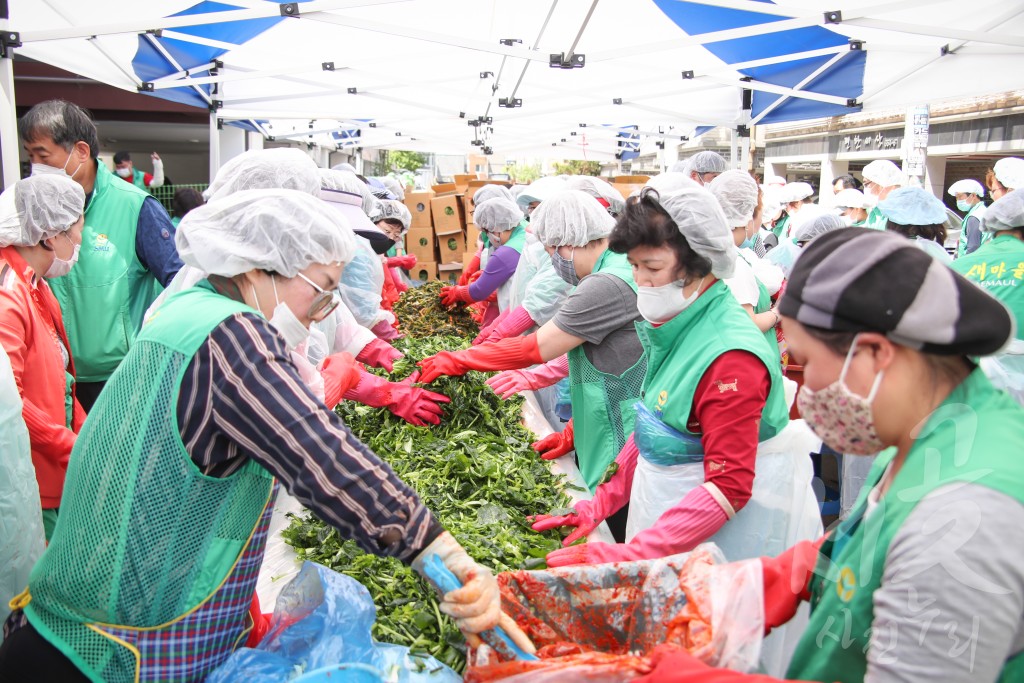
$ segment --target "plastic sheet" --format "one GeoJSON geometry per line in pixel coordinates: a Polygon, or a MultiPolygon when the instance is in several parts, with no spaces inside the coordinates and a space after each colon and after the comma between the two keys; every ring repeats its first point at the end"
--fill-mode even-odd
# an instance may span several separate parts
{"type": "Polygon", "coordinates": [[[355,318],[359,325],[369,329],[385,318],[385,312],[381,310],[381,294],[384,282],[383,264],[366,239],[356,236],[357,248],[351,262],[345,266],[338,289],[343,301],[355,318]]]}
{"type": "Polygon", "coordinates": [[[506,572],[498,576],[505,611],[520,625],[538,648],[539,662],[499,662],[479,656],[470,663],[465,680],[471,683],[500,680],[510,683],[565,680],[610,681],[630,680],[650,669],[645,655],[662,644],[678,646],[711,665],[747,672],[758,664],[764,626],[762,577],[759,564],[752,562],[722,564],[722,556],[713,544],[705,544],[690,553],[644,561],[559,568],[550,570],[506,572]]]}
{"type": "Polygon", "coordinates": [[[996,388],[1006,391],[1019,403],[1024,405],[1024,340],[1014,339],[1003,354],[981,358],[979,364],[982,370],[996,388]]]}
{"type": "Polygon", "coordinates": [[[0,564],[4,569],[0,581],[0,599],[4,605],[27,587],[29,573],[44,550],[44,533],[38,485],[31,457],[29,436],[22,417],[22,403],[7,354],[0,347],[0,445],[3,455],[0,459],[0,564]]]}
{"type": "MultiPolygon", "coordinates": [[[[394,681],[398,683],[454,683],[460,680],[456,673],[431,657],[410,656],[408,648],[377,643],[372,640],[371,627],[376,617],[376,609],[366,588],[351,578],[307,561],[297,576],[287,585],[278,598],[269,633],[256,648],[242,648],[234,653],[206,679],[206,683],[279,683],[290,680],[310,682],[329,678],[313,676],[328,673],[317,670],[342,665],[357,665],[350,670],[362,676],[357,680],[394,681]],[[294,677],[304,671],[311,672],[306,676],[294,677]]],[[[336,680],[347,680],[343,675],[336,680]]]]}

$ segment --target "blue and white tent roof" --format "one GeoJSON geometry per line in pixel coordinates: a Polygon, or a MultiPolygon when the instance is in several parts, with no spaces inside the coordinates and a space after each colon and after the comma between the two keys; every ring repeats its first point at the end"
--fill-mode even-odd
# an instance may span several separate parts
{"type": "Polygon", "coordinates": [[[621,132],[629,126],[628,154],[648,142],[692,137],[711,126],[741,126],[818,118],[859,110],[884,109],[1011,90],[1022,86],[1016,65],[1024,52],[1024,2],[1013,0],[835,0],[827,13],[818,0],[597,0],[559,3],[555,0],[321,0],[282,4],[260,0],[89,0],[11,0],[10,29],[21,32],[22,54],[116,86],[203,107],[217,106],[217,116],[273,136],[315,138],[319,143],[463,153],[485,146],[499,152],[528,152],[553,156],[604,159],[624,151],[621,132]]]}

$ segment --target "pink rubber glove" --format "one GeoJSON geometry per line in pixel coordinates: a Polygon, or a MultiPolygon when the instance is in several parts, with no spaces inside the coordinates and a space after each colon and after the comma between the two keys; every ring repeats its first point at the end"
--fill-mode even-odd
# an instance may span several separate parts
{"type": "Polygon", "coordinates": [[[376,367],[384,369],[390,373],[393,371],[393,362],[403,357],[403,354],[393,347],[387,342],[380,339],[372,339],[359,353],[356,357],[357,361],[376,367]]]}
{"type": "Polygon", "coordinates": [[[411,255],[407,255],[390,257],[386,257],[385,262],[388,268],[400,268],[405,270],[409,270],[415,267],[417,263],[417,256],[409,254],[411,255]]]}
{"type": "Polygon", "coordinates": [[[323,379],[325,397],[324,398],[325,405],[332,408],[338,404],[345,393],[357,385],[364,370],[350,354],[342,352],[327,357],[321,364],[319,371],[323,379]]]}
{"type": "Polygon", "coordinates": [[[409,290],[409,286],[405,281],[399,269],[397,268],[390,268],[392,279],[394,285],[397,292],[401,294],[409,290]]]}
{"type": "Polygon", "coordinates": [[[555,432],[540,440],[532,444],[532,448],[539,454],[542,459],[548,460],[552,460],[562,456],[573,450],[574,446],[574,440],[573,423],[571,419],[567,424],[565,428],[561,433],[555,432]]]}
{"type": "Polygon", "coordinates": [[[393,383],[363,370],[357,385],[344,394],[344,399],[353,400],[374,407],[384,407],[397,416],[417,426],[423,426],[428,423],[439,424],[442,409],[437,403],[446,403],[450,401],[446,396],[411,386],[418,378],[418,372],[399,383],[393,383]]]}
{"type": "Polygon", "coordinates": [[[478,335],[472,340],[472,345],[477,345],[484,342],[490,334],[492,330],[504,320],[508,316],[510,312],[508,309],[500,313],[491,323],[483,327],[478,335]]]}
{"type": "Polygon", "coordinates": [[[570,546],[579,539],[585,537],[603,521],[620,510],[629,501],[638,450],[631,435],[615,460],[618,465],[618,469],[608,482],[599,485],[592,500],[586,501],[579,501],[574,505],[575,513],[557,516],[547,515],[538,515],[527,520],[533,522],[532,529],[539,532],[562,526],[576,526],[576,530],[563,540],[563,546],[570,546]]]}
{"type": "Polygon", "coordinates": [[[730,517],[706,487],[700,486],[688,493],[679,504],[664,513],[654,526],[639,533],[628,543],[611,544],[607,543],[588,543],[554,551],[548,554],[546,560],[549,567],[558,567],[579,564],[593,564],[653,559],[689,551],[718,531],[730,517]]]}
{"type": "Polygon", "coordinates": [[[486,338],[481,341],[485,342],[494,341],[513,336],[517,336],[525,332],[535,325],[536,323],[524,307],[520,306],[511,311],[504,319],[492,326],[486,338]]]}
{"type": "Polygon", "coordinates": [[[510,370],[501,372],[485,381],[502,399],[507,399],[511,396],[527,390],[535,390],[553,385],[569,375],[568,357],[564,355],[530,370],[510,370]]]}
{"type": "Polygon", "coordinates": [[[401,336],[395,328],[386,320],[382,320],[371,328],[371,330],[380,340],[389,341],[400,338],[401,336]]]}

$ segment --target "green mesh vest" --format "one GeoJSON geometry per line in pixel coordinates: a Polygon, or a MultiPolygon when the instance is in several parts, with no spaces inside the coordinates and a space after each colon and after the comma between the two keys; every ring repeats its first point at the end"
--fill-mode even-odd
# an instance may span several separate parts
{"type": "Polygon", "coordinates": [[[60,518],[48,549],[29,577],[31,600],[24,612],[38,632],[95,680],[123,680],[135,669],[132,653],[88,624],[151,628],[173,622],[199,605],[223,582],[254,530],[272,490],[273,477],[253,461],[226,478],[208,478],[194,465],[181,440],[176,413],[181,380],[192,357],[217,325],[236,312],[254,310],[217,294],[205,282],[172,296],[144,328],[127,356],[104,388],[76,442],[70,460],[60,518]]]}
{"type": "Polygon", "coordinates": [[[771,385],[760,423],[759,441],[764,441],[777,435],[788,423],[788,411],[782,386],[781,365],[777,352],[767,344],[764,334],[757,329],[747,313],[735,300],[724,282],[718,280],[681,313],[662,325],[655,327],[647,322],[637,323],[637,331],[647,355],[647,370],[642,394],[644,405],[661,420],[678,431],[692,435],[686,428],[698,384],[709,366],[721,355],[732,350],[742,350],[754,354],[768,369],[771,385]]]}
{"type": "MultiPolygon", "coordinates": [[[[811,618],[791,661],[786,678],[817,681],[862,681],[866,671],[866,657],[873,618],[873,593],[880,587],[889,545],[916,504],[934,490],[955,482],[968,482],[993,489],[1024,502],[1024,458],[1020,458],[1019,445],[1024,443],[1024,412],[1006,393],[994,389],[981,370],[976,368],[932,414],[911,447],[904,464],[875,510],[864,520],[861,515],[868,493],[876,485],[895,456],[895,450],[877,458],[851,515],[824,543],[811,585],[811,618]]],[[[1018,656],[1006,662],[1000,681],[1024,681],[1024,657],[1018,656]]],[[[959,640],[968,640],[970,634],[961,630],[959,640]]]]}
{"type": "MultiPolygon", "coordinates": [[[[633,430],[636,414],[634,405],[640,394],[647,365],[647,357],[644,353],[632,367],[619,376],[601,372],[587,358],[582,345],[568,351],[570,393],[573,412],[574,444],[582,477],[593,492],[609,464],[615,459],[633,430]]],[[[606,250],[596,262],[593,273],[608,273],[621,279],[635,291],[637,287],[632,276],[632,269],[624,255],[606,250]]]]}
{"type": "Polygon", "coordinates": [[[139,260],[136,251],[136,231],[141,206],[149,194],[109,172],[104,164],[97,164],[96,181],[86,212],[79,260],[69,274],[48,281],[61,307],[72,350],[78,382],[97,382],[107,380],[127,353],[141,325],[146,310],[163,288],[139,260]]]}

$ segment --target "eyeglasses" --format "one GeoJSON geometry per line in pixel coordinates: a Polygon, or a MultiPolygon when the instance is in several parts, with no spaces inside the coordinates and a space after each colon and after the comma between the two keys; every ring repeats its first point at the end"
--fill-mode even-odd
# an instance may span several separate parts
{"type": "Polygon", "coordinates": [[[319,293],[312,303],[307,316],[313,321],[318,322],[324,319],[337,308],[340,303],[340,296],[335,292],[326,291],[314,282],[300,272],[297,275],[311,286],[319,293]]]}

